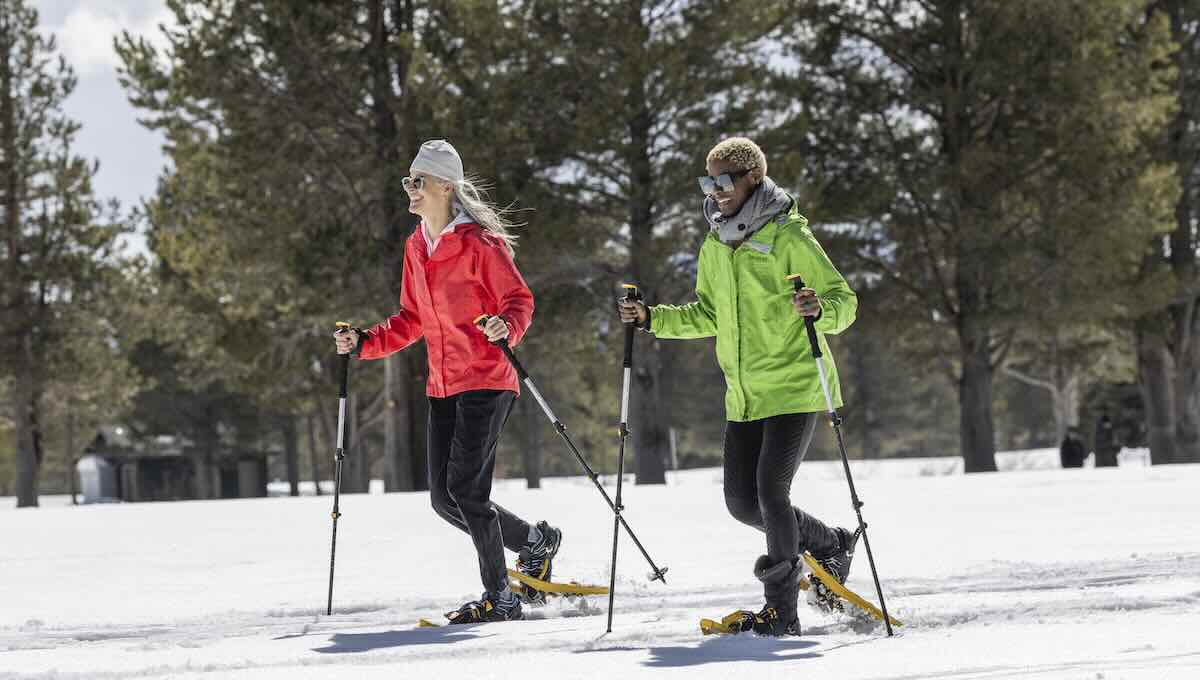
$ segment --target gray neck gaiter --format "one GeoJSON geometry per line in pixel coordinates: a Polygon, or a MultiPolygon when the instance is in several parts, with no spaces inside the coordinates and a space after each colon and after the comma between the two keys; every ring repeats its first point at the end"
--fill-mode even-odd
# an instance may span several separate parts
{"type": "Polygon", "coordinates": [[[788,209],[792,203],[792,199],[788,193],[780,188],[769,177],[765,177],[736,214],[726,217],[721,214],[716,202],[712,197],[705,197],[702,210],[711,230],[717,233],[719,239],[726,244],[739,242],[749,237],[769,222],[778,214],[788,209]]]}

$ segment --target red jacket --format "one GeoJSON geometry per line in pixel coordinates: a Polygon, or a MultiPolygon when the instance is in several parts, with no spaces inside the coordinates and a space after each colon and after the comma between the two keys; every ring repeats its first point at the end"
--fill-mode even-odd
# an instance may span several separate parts
{"type": "Polygon", "coordinates": [[[406,242],[399,312],[367,331],[358,356],[362,359],[378,359],[403,349],[423,337],[427,344],[429,368],[427,395],[434,397],[446,397],[470,390],[487,389],[519,391],[517,373],[499,348],[487,342],[485,334],[473,323],[481,314],[499,315],[510,325],[509,344],[517,347],[531,323],[534,306],[533,298],[504,243],[472,222],[443,233],[433,254],[429,257],[424,228],[419,226],[406,242]]]}

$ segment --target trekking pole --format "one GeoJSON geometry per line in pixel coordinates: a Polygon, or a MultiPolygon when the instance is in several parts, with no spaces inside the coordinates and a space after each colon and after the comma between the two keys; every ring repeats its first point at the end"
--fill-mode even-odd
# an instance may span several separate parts
{"type": "MultiPolygon", "coordinates": [[[[665,584],[665,575],[667,568],[658,568],[622,515],[617,511],[617,507],[600,482],[596,474],[567,434],[565,425],[558,419],[539,391],[531,378],[513,352],[505,338],[492,342],[501,349],[518,374],[519,378],[533,395],[559,435],[575,456],[589,478],[598,490],[610,508],[615,512],[619,522],[624,528],[653,570],[649,577],[651,581],[658,580],[665,584]]],[[[482,329],[490,315],[484,314],[475,319],[475,324],[482,329]]]]}
{"type": "MultiPolygon", "coordinates": [[[[343,354],[339,354],[336,361],[336,374],[339,385],[339,403],[335,463],[334,496],[332,514],[332,537],[327,606],[327,615],[332,615],[332,604],[337,532],[337,524],[340,516],[339,501],[342,466],[344,458],[344,439],[346,408],[348,392],[348,369],[350,352],[343,354]]],[[[348,332],[351,327],[349,323],[337,322],[338,334],[348,332]]]]}
{"type": "MultiPolygon", "coordinates": [[[[853,480],[842,433],[840,428],[842,420],[833,403],[827,381],[824,364],[821,360],[823,356],[815,329],[813,316],[805,316],[804,321],[810,346],[817,365],[820,382],[828,408],[828,412],[836,437],[853,505],[858,521],[858,530],[862,535],[880,604],[888,636],[894,635],[866,530],[867,526],[860,509],[864,504],[858,497],[853,480]]],[[[794,274],[787,277],[793,283],[794,291],[798,292],[805,287],[800,274],[794,274]]]]}
{"type": "MultiPolygon", "coordinates": [[[[624,338],[623,379],[619,428],[619,449],[616,492],[615,498],[612,557],[610,575],[609,602],[607,622],[607,632],[611,633],[615,593],[615,576],[621,515],[623,508],[622,500],[623,468],[626,440],[629,434],[628,425],[628,412],[631,374],[633,363],[633,345],[635,326],[633,322],[626,322],[624,338]]],[[[636,285],[630,284],[621,284],[626,291],[625,302],[640,301],[642,297],[636,285]]]]}

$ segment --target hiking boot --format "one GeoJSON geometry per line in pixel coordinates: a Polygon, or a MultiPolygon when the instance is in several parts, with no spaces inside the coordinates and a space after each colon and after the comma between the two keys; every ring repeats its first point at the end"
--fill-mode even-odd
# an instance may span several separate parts
{"type": "MultiPolygon", "coordinates": [[[[561,545],[562,532],[540,520],[535,526],[541,535],[537,540],[526,544],[520,551],[515,567],[521,574],[550,583],[552,576],[552,563],[561,545]]],[[[521,591],[522,597],[531,604],[544,604],[546,594],[525,584],[521,591]]]]}
{"type": "Polygon", "coordinates": [[[768,556],[762,555],[756,561],[754,568],[755,576],[763,583],[765,606],[754,618],[752,628],[757,634],[774,636],[789,635],[800,635],[800,627],[797,614],[800,583],[802,572],[799,559],[782,561],[771,565],[768,556]]]}
{"type": "Polygon", "coordinates": [[[523,620],[524,616],[520,599],[509,589],[500,594],[484,592],[479,600],[467,602],[457,610],[445,614],[451,624],[463,624],[523,620]]]}

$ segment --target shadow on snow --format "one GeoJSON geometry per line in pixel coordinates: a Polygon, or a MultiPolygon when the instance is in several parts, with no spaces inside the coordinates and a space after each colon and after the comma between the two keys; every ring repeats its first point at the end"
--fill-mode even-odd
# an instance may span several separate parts
{"type": "MultiPolygon", "coordinates": [[[[792,661],[822,657],[820,653],[803,651],[821,644],[810,640],[763,639],[751,636],[741,636],[737,638],[731,636],[702,641],[697,645],[648,647],[650,658],[644,661],[643,665],[657,668],[698,666],[707,664],[743,661],[792,661]]],[[[574,653],[633,651],[641,647],[623,646],[578,650],[574,653]]]]}
{"type": "Polygon", "coordinates": [[[358,653],[382,649],[419,645],[432,645],[453,643],[473,639],[491,637],[492,635],[482,635],[463,626],[402,630],[368,633],[337,633],[332,635],[328,646],[316,648],[312,651],[325,654],[358,653]]]}

